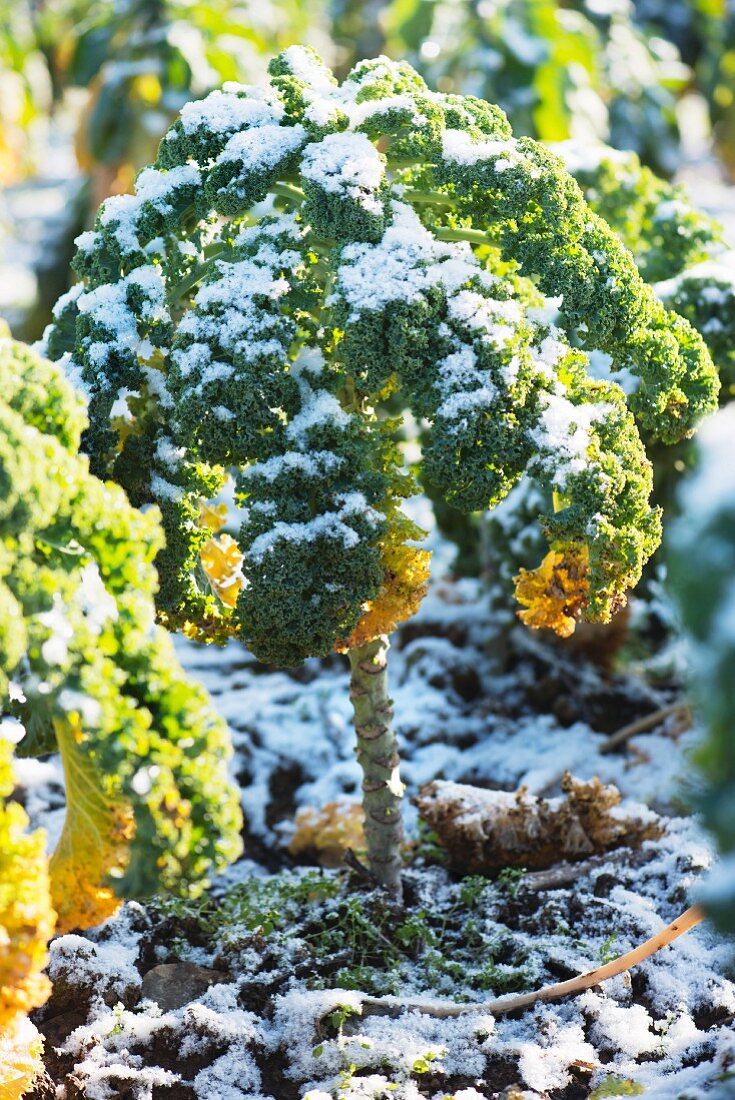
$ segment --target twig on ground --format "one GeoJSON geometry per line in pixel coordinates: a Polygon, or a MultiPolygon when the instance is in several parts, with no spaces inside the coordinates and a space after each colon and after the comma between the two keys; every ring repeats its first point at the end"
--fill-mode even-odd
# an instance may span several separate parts
{"type": "MultiPolygon", "coordinates": [[[[668,718],[676,714],[681,716],[681,724],[676,727],[675,734],[683,732],[691,723],[691,711],[689,705],[680,701],[663,707],[621,728],[607,737],[598,750],[602,754],[609,754],[636,735],[647,732],[654,729],[668,718]]],[[[563,772],[559,772],[533,792],[539,797],[545,797],[558,786],[563,776],[563,772]]]]}
{"type": "Polygon", "coordinates": [[[456,1004],[448,1002],[415,1000],[390,996],[374,998],[366,996],[361,1003],[363,1016],[397,1014],[402,1011],[416,1011],[439,1018],[448,1018],[473,1013],[498,1015],[518,1010],[540,1002],[545,1002],[580,993],[633,967],[671,943],[703,920],[704,914],[700,906],[696,905],[688,909],[660,932],[629,952],[606,964],[591,971],[568,980],[548,986],[531,993],[505,996],[494,1000],[469,1004],[456,1004]]]}
{"type": "Polygon", "coordinates": [[[608,737],[599,750],[602,755],[613,751],[632,737],[656,728],[668,718],[674,715],[680,715],[683,725],[679,725],[676,732],[681,732],[688,727],[691,722],[691,711],[687,703],[681,702],[670,704],[623,727],[608,737]]]}
{"type": "Polygon", "coordinates": [[[352,848],[346,848],[344,852],[343,862],[360,877],[370,885],[372,890],[380,885],[378,881],[367,866],[363,864],[352,848]]]}
{"type": "Polygon", "coordinates": [[[523,875],[518,884],[520,888],[535,892],[539,892],[561,888],[592,872],[597,868],[612,864],[622,863],[639,865],[654,859],[654,851],[623,848],[606,853],[593,856],[581,862],[564,862],[544,870],[529,872],[523,875]]]}

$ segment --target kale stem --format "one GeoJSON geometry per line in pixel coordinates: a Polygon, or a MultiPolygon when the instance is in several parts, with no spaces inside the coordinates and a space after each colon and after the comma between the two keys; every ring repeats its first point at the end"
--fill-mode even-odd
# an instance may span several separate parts
{"type": "Polygon", "coordinates": [[[433,230],[434,236],[438,239],[444,241],[467,241],[471,243],[483,245],[492,245],[497,243],[489,234],[480,230],[458,227],[460,228],[440,228],[433,230]]]}
{"type": "Polygon", "coordinates": [[[363,804],[365,819],[365,833],[369,867],[373,875],[398,903],[402,903],[401,860],[401,844],[403,837],[401,810],[403,787],[399,777],[399,761],[395,733],[392,726],[393,704],[388,694],[387,657],[389,642],[385,635],[350,650],[349,656],[351,668],[350,694],[354,709],[354,721],[357,737],[357,756],[363,771],[363,804]]]}
{"type": "Polygon", "coordinates": [[[423,203],[440,206],[457,207],[457,200],[451,195],[439,191],[406,189],[403,193],[403,197],[407,202],[414,203],[423,203]]]}
{"type": "Polygon", "coordinates": [[[289,199],[299,204],[304,200],[304,193],[301,189],[294,185],[286,182],[279,182],[272,186],[273,193],[289,199]]]}
{"type": "Polygon", "coordinates": [[[197,265],[192,270],[181,282],[171,288],[170,292],[172,301],[178,302],[195,286],[200,282],[213,267],[216,260],[228,248],[226,244],[222,243],[217,246],[211,246],[211,253],[205,261],[197,265]]]}

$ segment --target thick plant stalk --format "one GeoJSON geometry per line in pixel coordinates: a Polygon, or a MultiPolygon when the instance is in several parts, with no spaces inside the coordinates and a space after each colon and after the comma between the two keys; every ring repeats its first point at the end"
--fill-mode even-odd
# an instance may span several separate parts
{"type": "Polygon", "coordinates": [[[399,760],[392,722],[393,705],[388,693],[387,667],[388,637],[381,636],[351,650],[349,654],[351,669],[350,694],[354,709],[354,720],[357,737],[357,756],[363,771],[363,802],[368,859],[370,870],[379,883],[387,889],[398,902],[402,901],[401,864],[401,843],[403,838],[401,812],[401,802],[404,788],[399,776],[399,760]]]}
{"type": "Polygon", "coordinates": [[[705,915],[701,907],[696,905],[684,912],[661,931],[637,947],[602,966],[568,980],[544,987],[536,991],[519,995],[513,994],[489,1001],[465,1004],[394,997],[365,997],[361,1003],[362,1015],[391,1014],[406,1010],[423,1013],[439,1018],[450,1018],[477,1012],[495,1015],[506,1013],[529,1007],[533,1004],[555,1000],[571,995],[576,995],[626,971],[670,944],[703,920],[705,915]]]}

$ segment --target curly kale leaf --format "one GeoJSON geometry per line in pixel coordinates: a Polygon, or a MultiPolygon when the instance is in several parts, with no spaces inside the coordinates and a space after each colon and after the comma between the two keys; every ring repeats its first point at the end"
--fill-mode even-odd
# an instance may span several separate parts
{"type": "MultiPolygon", "coordinates": [[[[531,139],[515,139],[501,109],[474,98],[432,92],[411,66],[383,58],[361,61],[340,85],[314,51],[293,45],[271,62],[268,88],[228,86],[187,107],[161,143],[157,164],[141,173],[135,195],[102,204],[93,232],[79,239],[82,288],[60,303],[44,344],[88,395],[91,425],[84,439],[95,469],[118,478],[136,503],[159,504],[168,544],[158,557],[160,621],[206,641],[238,636],[262,659],[284,665],[341,648],[413,613],[424,590],[428,562],[412,545],[417,535],[399,508],[417,472],[454,508],[477,512],[497,505],[526,472],[557,493],[557,512],[541,518],[556,564],[578,579],[572,616],[606,620],[622,603],[660,537],[660,517],[648,502],[652,480],[636,426],[669,443],[688,436],[716,403],[718,379],[703,339],[683,317],[664,308],[612,226],[593,210],[558,156],[531,139]],[[420,422],[423,452],[410,470],[385,427],[397,410],[420,422]],[[587,352],[600,351],[636,382],[628,399],[614,384],[594,383],[587,374],[587,352]],[[230,512],[220,514],[226,489],[230,512]]],[[[656,188],[648,177],[639,181],[641,226],[656,188]]],[[[524,590],[549,596],[539,574],[524,590]]]]}

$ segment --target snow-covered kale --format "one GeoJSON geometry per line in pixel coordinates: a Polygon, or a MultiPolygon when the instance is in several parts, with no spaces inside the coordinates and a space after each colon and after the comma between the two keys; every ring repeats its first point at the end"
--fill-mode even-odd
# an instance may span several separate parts
{"type": "MultiPolygon", "coordinates": [[[[576,138],[586,143],[601,139],[618,148],[635,150],[647,164],[668,175],[676,170],[681,134],[676,108],[678,96],[692,77],[672,40],[652,35],[644,22],[637,19],[636,5],[630,0],[600,3],[593,0],[435,0],[431,4],[387,5],[391,14],[379,21],[373,13],[373,22],[389,30],[388,46],[414,62],[427,80],[449,90],[480,96],[502,105],[516,132],[546,141],[576,138]]],[[[342,0],[339,10],[350,9],[349,39],[362,21],[364,33],[374,37],[365,3],[358,0],[342,0]]]]}
{"type": "MultiPolygon", "coordinates": [[[[633,154],[590,142],[568,141],[550,146],[579,184],[590,207],[608,222],[634,257],[640,273],[667,306],[686,318],[701,333],[720,376],[720,404],[727,404],[735,393],[735,255],[724,242],[722,226],[698,209],[683,186],[659,179],[633,154]]],[[[498,509],[486,515],[484,545],[489,559],[480,563],[497,578],[507,600],[512,590],[512,578],[533,551],[538,556],[541,536],[535,519],[540,510],[537,485],[526,484],[498,509]]],[[[649,447],[649,454],[654,464],[655,500],[668,512],[676,509],[675,494],[683,469],[694,465],[693,442],[687,441],[677,447],[649,447]]],[[[592,371],[602,376],[609,374],[606,357],[594,356],[592,371]]],[[[636,386],[635,378],[623,379],[626,390],[636,386]]],[[[649,433],[644,433],[644,441],[651,442],[649,433]]]]}
{"type": "Polygon", "coordinates": [[[89,396],[91,426],[85,441],[96,473],[114,474],[137,503],[158,502],[164,514],[168,546],[159,558],[162,613],[169,624],[206,638],[238,634],[265,660],[286,664],[345,645],[394,578],[397,559],[422,585],[426,564],[405,545],[419,534],[397,510],[401,498],[414,490],[390,440],[391,424],[375,411],[390,393],[431,425],[422,472],[454,506],[470,511],[494,505],[527,471],[556,492],[564,507],[545,520],[555,555],[571,555],[582,571],[584,616],[606,619],[624,597],[659,538],[658,517],[647,504],[651,476],[632,418],[667,441],[686,436],[715,401],[716,377],[702,340],[686,323],[663,308],[605,222],[592,213],[558,158],[530,139],[515,140],[501,111],[476,99],[433,93],[409,66],[384,59],[360,63],[341,85],[310,50],[292,46],[272,62],[270,89],[231,85],[186,108],[162,142],[158,163],[140,174],[135,194],[103,203],[93,232],[83,235],[75,264],[83,281],[59,304],[45,343],[50,355],[62,358],[89,396]],[[571,337],[587,350],[601,349],[641,380],[627,403],[618,387],[588,378],[584,352],[570,349],[571,337]],[[225,470],[233,470],[245,519],[236,538],[216,531],[224,519],[203,506],[221,488],[225,470]],[[546,295],[563,295],[558,325],[539,319],[536,284],[546,295]]]}
{"type": "MultiPolygon", "coordinates": [[[[551,549],[538,569],[522,573],[517,590],[526,622],[570,633],[579,617],[605,621],[622,604],[660,538],[660,514],[650,505],[651,471],[635,423],[667,442],[685,437],[716,403],[717,376],[702,339],[685,320],[664,308],[611,228],[591,210],[561,160],[532,139],[515,140],[501,109],[477,99],[432,92],[410,66],[383,58],[360,62],[340,85],[313,50],[290,46],[271,63],[269,89],[230,84],[186,108],[161,143],[158,162],[140,174],[135,194],[103,203],[94,230],[81,236],[75,265],[82,282],[59,302],[43,345],[89,397],[90,428],[85,443],[95,472],[118,479],[136,504],[159,504],[168,542],[159,557],[161,621],[202,640],[239,636],[262,660],[286,666],[339,649],[352,652],[356,710],[363,711],[373,670],[384,671],[384,637],[414,612],[425,590],[429,555],[414,544],[422,534],[399,507],[417,489],[394,441],[396,407],[429,425],[419,471],[453,507],[469,512],[497,505],[526,472],[555,495],[556,512],[542,518],[551,549]],[[639,381],[629,399],[617,385],[588,376],[586,351],[601,350],[639,381]],[[216,498],[230,473],[242,514],[238,531],[216,498]],[[558,323],[551,323],[541,294],[561,298],[558,323]]],[[[395,818],[400,786],[392,748],[371,746],[384,773],[375,790],[392,792],[374,816],[395,818]]],[[[357,724],[360,737],[388,725],[389,701],[382,686],[357,724]]]]}
{"type": "Polygon", "coordinates": [[[610,224],[633,254],[640,272],[666,306],[685,317],[703,336],[721,378],[721,404],[731,399],[735,380],[735,256],[724,243],[722,226],[693,204],[685,188],[658,178],[633,153],[620,151],[601,145],[566,142],[551,146],[563,159],[567,168],[579,183],[590,206],[610,224]]]}

